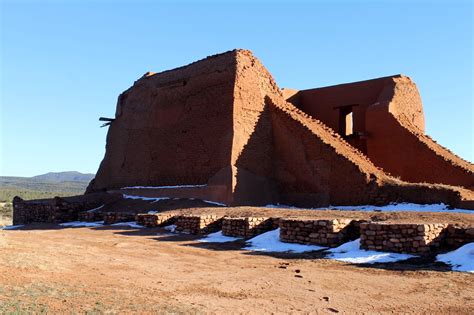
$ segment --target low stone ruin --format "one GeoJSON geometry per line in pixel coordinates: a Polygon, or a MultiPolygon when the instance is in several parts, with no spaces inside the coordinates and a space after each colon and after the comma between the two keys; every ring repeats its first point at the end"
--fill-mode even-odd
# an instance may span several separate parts
{"type": "Polygon", "coordinates": [[[406,253],[425,254],[438,250],[445,238],[445,229],[449,226],[446,224],[401,224],[379,223],[364,223],[360,225],[361,237],[361,248],[364,249],[385,251],[406,253]]]}
{"type": "Polygon", "coordinates": [[[457,248],[464,245],[468,243],[474,242],[474,227],[464,226],[453,225],[449,225],[446,231],[446,243],[448,247],[453,248],[457,248]]]}
{"type": "Polygon", "coordinates": [[[137,214],[135,218],[137,224],[150,228],[166,225],[168,225],[174,223],[175,219],[175,214],[137,214]]]}
{"type": "Polygon", "coordinates": [[[134,221],[135,219],[135,213],[127,212],[107,212],[103,214],[103,216],[104,224],[108,225],[117,223],[122,222],[127,222],[134,221]]]}
{"type": "Polygon", "coordinates": [[[78,214],[87,210],[90,210],[101,206],[101,201],[95,200],[82,200],[78,202],[69,198],[56,197],[52,199],[47,199],[26,201],[16,196],[13,200],[14,213],[13,211],[13,220],[14,224],[44,223],[59,223],[79,220],[78,219],[78,214]]]}
{"type": "Polygon", "coordinates": [[[102,221],[104,218],[104,216],[102,212],[98,211],[82,211],[84,212],[79,212],[78,216],[78,220],[84,222],[91,222],[102,221]]]}
{"type": "Polygon", "coordinates": [[[222,234],[226,236],[249,238],[276,228],[278,227],[278,218],[258,217],[224,217],[222,221],[222,234]]]}
{"type": "Polygon", "coordinates": [[[222,227],[222,216],[212,215],[182,215],[177,217],[176,224],[176,231],[182,233],[193,234],[198,235],[202,234],[206,234],[219,231],[222,227]]]}
{"type": "Polygon", "coordinates": [[[279,224],[280,228],[280,240],[284,242],[293,243],[310,244],[333,247],[342,244],[351,238],[355,238],[351,223],[354,220],[346,219],[335,219],[313,220],[289,219],[281,219],[279,224]]]}

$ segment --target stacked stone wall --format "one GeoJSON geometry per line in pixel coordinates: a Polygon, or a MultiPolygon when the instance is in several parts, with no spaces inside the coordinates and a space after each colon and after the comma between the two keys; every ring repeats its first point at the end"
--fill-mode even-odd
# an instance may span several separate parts
{"type": "Polygon", "coordinates": [[[278,220],[274,220],[273,218],[261,217],[240,217],[234,218],[228,217],[224,217],[222,221],[222,231],[223,235],[237,237],[249,238],[276,228],[278,227],[278,220]]]}
{"type": "Polygon", "coordinates": [[[428,254],[439,249],[443,243],[446,235],[445,230],[448,226],[447,224],[397,224],[375,223],[364,223],[360,225],[361,237],[361,248],[364,249],[405,253],[428,254]]]}
{"type": "Polygon", "coordinates": [[[104,224],[108,225],[117,223],[122,222],[127,222],[134,221],[135,219],[135,213],[125,212],[105,212],[103,216],[104,224]]]}
{"type": "Polygon", "coordinates": [[[337,246],[349,240],[350,236],[353,236],[353,232],[350,231],[352,227],[350,219],[337,219],[315,220],[287,219],[280,219],[280,240],[284,242],[321,245],[322,246],[337,246]]]}
{"type": "Polygon", "coordinates": [[[104,220],[104,215],[102,212],[98,211],[83,211],[85,212],[80,212],[78,215],[78,220],[84,222],[93,222],[100,221],[104,220]]]}
{"type": "Polygon", "coordinates": [[[47,199],[26,201],[16,196],[13,201],[13,224],[18,225],[18,224],[41,223],[59,223],[79,220],[78,219],[80,211],[81,212],[99,207],[101,204],[97,201],[70,202],[60,197],[56,197],[52,199],[47,199]]]}
{"type": "Polygon", "coordinates": [[[194,234],[198,235],[202,234],[206,234],[218,231],[222,228],[222,216],[212,215],[182,215],[177,218],[176,223],[176,231],[182,233],[194,234]]]}
{"type": "Polygon", "coordinates": [[[151,227],[156,227],[164,225],[172,224],[176,221],[176,217],[175,214],[137,214],[135,218],[136,222],[141,225],[143,226],[153,228],[151,227]]]}
{"type": "Polygon", "coordinates": [[[464,245],[468,243],[474,242],[474,227],[464,226],[449,225],[446,231],[446,247],[450,249],[454,249],[464,245]]]}

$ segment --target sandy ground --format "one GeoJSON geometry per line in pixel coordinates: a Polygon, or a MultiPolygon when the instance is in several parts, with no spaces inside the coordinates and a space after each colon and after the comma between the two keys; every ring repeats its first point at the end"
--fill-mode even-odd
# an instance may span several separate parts
{"type": "Polygon", "coordinates": [[[220,244],[198,243],[195,236],[162,234],[164,229],[135,229],[118,227],[84,228],[60,228],[56,225],[37,225],[21,230],[0,230],[0,313],[20,311],[30,312],[107,313],[292,313],[330,314],[335,313],[408,313],[469,314],[474,308],[474,274],[450,272],[444,264],[422,261],[360,266],[320,258],[318,253],[296,255],[284,254],[260,254],[242,250],[243,242],[220,244]]]}

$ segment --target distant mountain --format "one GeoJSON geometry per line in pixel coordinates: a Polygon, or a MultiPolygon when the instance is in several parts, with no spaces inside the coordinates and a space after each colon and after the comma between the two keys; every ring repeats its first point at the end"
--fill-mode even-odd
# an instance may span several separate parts
{"type": "Polygon", "coordinates": [[[88,184],[95,176],[94,174],[84,174],[79,172],[71,171],[69,172],[51,172],[46,174],[30,177],[0,176],[0,201],[6,201],[10,202],[14,196],[19,196],[25,199],[31,199],[50,198],[56,196],[70,196],[83,194],[88,184]]]}
{"type": "Polygon", "coordinates": [[[34,176],[31,178],[38,181],[55,182],[74,182],[78,181],[82,182],[86,181],[88,182],[92,180],[95,176],[95,174],[86,174],[75,171],[68,171],[66,172],[50,172],[45,174],[34,176]]]}

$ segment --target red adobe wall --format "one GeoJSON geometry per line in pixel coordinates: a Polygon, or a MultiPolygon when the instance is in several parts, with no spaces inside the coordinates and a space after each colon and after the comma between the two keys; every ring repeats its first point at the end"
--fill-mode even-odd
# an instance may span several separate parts
{"type": "Polygon", "coordinates": [[[361,133],[363,137],[350,137],[345,140],[367,155],[375,165],[384,169],[387,173],[409,182],[418,182],[439,183],[464,187],[474,189],[474,165],[460,158],[445,148],[437,144],[430,138],[424,134],[424,119],[421,99],[416,86],[408,77],[400,76],[389,77],[302,91],[288,90],[285,94],[288,100],[296,106],[313,117],[323,122],[334,130],[339,132],[340,125],[338,108],[343,105],[358,104],[353,109],[354,133],[361,133]]]}
{"type": "Polygon", "coordinates": [[[407,107],[413,103],[413,99],[419,99],[415,84],[408,80],[395,80],[386,86],[377,103],[368,107],[366,114],[366,129],[369,135],[367,143],[367,154],[374,163],[384,168],[384,170],[406,181],[415,182],[441,183],[450,185],[461,186],[474,190],[474,165],[460,158],[434,141],[414,126],[408,118],[402,115],[407,107]]]}
{"type": "Polygon", "coordinates": [[[88,188],[88,192],[138,185],[143,186],[175,185],[184,184],[206,184],[211,177],[216,176],[214,180],[220,184],[231,180],[231,173],[224,170],[229,164],[231,155],[233,134],[233,104],[236,62],[235,51],[210,57],[184,67],[156,74],[149,74],[140,79],[129,89],[120,95],[117,106],[115,121],[110,125],[107,137],[106,153],[95,178],[88,188]]]}

